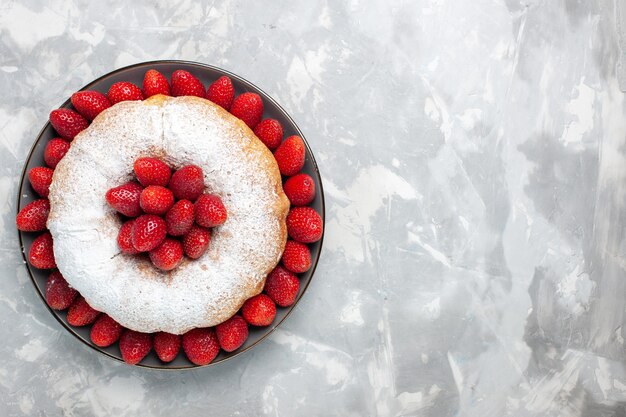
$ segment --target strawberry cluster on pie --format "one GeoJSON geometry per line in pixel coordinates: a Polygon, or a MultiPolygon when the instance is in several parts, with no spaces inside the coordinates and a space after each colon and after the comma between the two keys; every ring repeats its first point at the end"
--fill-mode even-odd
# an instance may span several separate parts
{"type": "Polygon", "coordinates": [[[67,311],[67,321],[73,326],[91,326],[92,343],[104,347],[118,342],[122,358],[129,364],[139,363],[153,349],[162,362],[170,362],[179,356],[181,348],[191,362],[200,366],[212,362],[221,349],[229,353],[240,348],[248,337],[248,326],[270,326],[278,308],[292,305],[300,290],[298,275],[311,269],[311,255],[308,245],[322,238],[323,221],[311,206],[317,192],[313,178],[301,172],[305,161],[305,147],[301,137],[291,136],[283,140],[283,128],[276,119],[263,119],[262,97],[248,91],[236,96],[232,81],[224,75],[207,88],[191,73],[181,70],[173,72],[169,81],[157,70],[148,70],[141,88],[129,82],[114,83],[106,94],[96,91],[80,91],[71,96],[74,109],[64,108],[51,111],[50,121],[59,136],[47,142],[44,152],[45,167],[32,168],[27,174],[33,190],[41,197],[22,208],[16,218],[18,230],[39,233],[27,253],[32,267],[52,270],[46,285],[46,298],[50,308],[67,311]]]}

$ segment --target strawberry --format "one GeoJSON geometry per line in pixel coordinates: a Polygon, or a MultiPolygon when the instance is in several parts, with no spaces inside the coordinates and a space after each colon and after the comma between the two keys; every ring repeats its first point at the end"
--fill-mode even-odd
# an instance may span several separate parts
{"type": "Polygon", "coordinates": [[[109,90],[107,96],[111,104],[116,104],[123,101],[143,100],[143,95],[141,89],[135,85],[129,82],[117,82],[112,85],[109,90]]]}
{"type": "Polygon", "coordinates": [[[262,99],[258,94],[247,92],[238,96],[234,101],[230,110],[231,114],[237,117],[243,121],[253,130],[260,122],[264,111],[262,99]]]}
{"type": "Polygon", "coordinates": [[[264,119],[254,128],[254,132],[257,137],[272,151],[276,149],[281,144],[283,136],[283,129],[281,123],[274,119],[264,119]]]}
{"type": "Polygon", "coordinates": [[[105,196],[106,200],[111,207],[122,214],[129,217],[134,217],[139,216],[142,212],[140,205],[140,197],[143,189],[137,182],[130,182],[108,190],[105,196]]]}
{"type": "Polygon", "coordinates": [[[182,236],[189,232],[194,222],[194,206],[192,202],[188,200],[180,200],[173,205],[173,206],[167,213],[165,217],[167,229],[167,233],[173,236],[182,236]]]}
{"type": "Polygon", "coordinates": [[[142,158],[138,158],[134,163],[133,168],[137,178],[141,185],[145,187],[151,185],[167,186],[171,176],[171,171],[168,165],[164,162],[155,158],[146,157],[142,158]]]}
{"type": "Polygon", "coordinates": [[[234,98],[235,91],[231,79],[227,76],[223,76],[219,78],[208,87],[206,97],[207,99],[220,106],[226,110],[229,110],[233,102],[234,98]]]}
{"type": "Polygon", "coordinates": [[[34,239],[34,240],[29,251],[29,261],[33,267],[40,269],[51,269],[56,267],[56,264],[53,249],[53,240],[50,232],[45,232],[34,239]]]}
{"type": "Polygon", "coordinates": [[[106,314],[101,314],[97,319],[93,325],[90,332],[91,342],[100,347],[106,347],[111,345],[119,339],[123,330],[122,326],[106,314]]]}
{"type": "Polygon", "coordinates": [[[287,240],[282,258],[283,265],[290,271],[296,273],[302,273],[307,271],[311,266],[311,256],[310,251],[307,245],[302,243],[291,240],[287,240]]]}
{"type": "Polygon", "coordinates": [[[32,187],[34,191],[42,197],[47,198],[49,193],[49,188],[51,184],[54,171],[50,168],[46,167],[33,167],[28,173],[28,177],[32,187]]]}
{"type": "Polygon", "coordinates": [[[170,271],[179,265],[183,257],[183,247],[180,241],[170,238],[166,238],[161,244],[154,249],[150,250],[149,255],[151,261],[156,267],[164,271],[170,271]]]}
{"type": "Polygon", "coordinates": [[[198,225],[204,227],[214,227],[222,225],[226,221],[227,217],[226,209],[219,196],[210,194],[202,194],[196,201],[194,205],[195,216],[195,220],[198,225]]]}
{"type": "Polygon", "coordinates": [[[46,301],[51,308],[57,310],[65,310],[72,304],[78,293],[75,289],[70,286],[59,271],[55,270],[50,275],[46,283],[45,292],[46,301]]]}
{"type": "Polygon", "coordinates": [[[169,186],[170,190],[174,193],[175,198],[180,200],[183,199],[194,201],[198,198],[204,189],[204,181],[203,172],[201,168],[195,165],[187,165],[174,172],[170,181],[169,186]]]}
{"type": "Polygon", "coordinates": [[[211,328],[194,328],[183,335],[182,340],[183,349],[190,361],[197,365],[207,365],[216,357],[219,352],[220,347],[215,331],[211,328]]]}
{"type": "Polygon", "coordinates": [[[209,247],[211,235],[210,230],[194,225],[193,225],[188,233],[182,238],[183,247],[185,255],[192,259],[196,259],[203,255],[209,247]]]}
{"type": "Polygon", "coordinates": [[[79,296],[70,306],[66,318],[68,323],[73,326],[78,327],[84,326],[88,325],[92,323],[97,319],[100,314],[100,312],[92,308],[82,296],[79,296]]]}
{"type": "Polygon", "coordinates": [[[46,224],[50,209],[50,202],[46,199],[39,199],[28,204],[20,210],[16,218],[16,223],[18,230],[29,232],[42,231],[46,229],[46,224]]]}
{"type": "Polygon", "coordinates": [[[135,221],[136,220],[132,219],[125,222],[121,227],[118,234],[117,240],[118,246],[123,253],[129,254],[133,255],[139,253],[135,248],[132,243],[132,228],[135,221]]]}
{"type": "Polygon", "coordinates": [[[87,128],[89,124],[87,120],[75,111],[65,108],[61,108],[52,111],[49,116],[50,122],[59,135],[65,139],[72,141],[76,135],[86,128],[87,128]]]}
{"type": "Polygon", "coordinates": [[[231,352],[241,347],[248,337],[248,326],[245,320],[240,315],[235,315],[226,321],[216,326],[215,329],[219,344],[222,349],[227,352],[231,352]]]}
{"type": "Polygon", "coordinates": [[[181,344],[181,336],[173,334],[164,332],[159,332],[154,334],[154,348],[157,355],[161,361],[166,362],[170,362],[176,358],[179,352],[181,344]]]}
{"type": "Polygon", "coordinates": [[[303,168],[305,161],[305,146],[303,140],[298,136],[289,136],[274,152],[274,156],[278,164],[279,169],[282,175],[289,176],[295,175],[303,168]]]}
{"type": "Polygon", "coordinates": [[[174,204],[174,195],[170,190],[164,187],[156,185],[150,185],[143,189],[140,196],[140,206],[146,214],[164,215],[174,204]]]}
{"type": "Polygon", "coordinates": [[[91,121],[104,110],[112,106],[111,104],[106,96],[100,92],[96,91],[81,91],[74,93],[71,97],[71,102],[74,107],[82,116],[91,121]]]}
{"type": "Polygon", "coordinates": [[[205,97],[205,90],[202,84],[195,76],[188,72],[183,70],[176,70],[171,77],[171,91],[173,96],[195,96],[203,98],[205,97]]]}
{"type": "Polygon", "coordinates": [[[44,161],[50,168],[54,169],[70,148],[70,143],[62,138],[54,138],[49,141],[46,145],[44,152],[44,161]]]}
{"type": "Polygon", "coordinates": [[[288,235],[298,242],[307,243],[311,243],[317,241],[321,238],[323,231],[323,223],[320,215],[313,209],[309,207],[295,207],[290,210],[286,220],[288,235]]]}
{"type": "Polygon", "coordinates": [[[314,199],[316,190],[314,181],[308,174],[301,173],[289,178],[283,185],[284,192],[290,201],[292,206],[302,206],[310,204],[314,199]]]}
{"type": "Polygon", "coordinates": [[[133,225],[131,231],[131,237],[132,243],[136,250],[143,252],[149,251],[160,245],[166,237],[166,225],[164,220],[159,216],[148,214],[138,216],[133,225]]]}
{"type": "Polygon", "coordinates": [[[129,364],[134,365],[138,363],[148,355],[153,346],[152,337],[150,334],[135,331],[128,329],[122,333],[119,342],[119,346],[120,352],[124,361],[129,364]]]}
{"type": "Polygon", "coordinates": [[[271,298],[264,294],[259,294],[249,299],[244,303],[241,311],[244,319],[250,324],[254,326],[267,326],[271,324],[275,317],[276,313],[276,307],[274,302],[271,298]]]}
{"type": "Polygon", "coordinates": [[[162,94],[167,96],[171,95],[170,91],[170,87],[168,82],[165,76],[158,71],[153,69],[149,69],[145,74],[143,82],[143,95],[147,98],[158,94],[162,94]]]}
{"type": "Polygon", "coordinates": [[[268,276],[266,280],[264,291],[278,306],[285,307],[293,304],[298,293],[300,284],[297,276],[283,267],[277,266],[268,276]]]}

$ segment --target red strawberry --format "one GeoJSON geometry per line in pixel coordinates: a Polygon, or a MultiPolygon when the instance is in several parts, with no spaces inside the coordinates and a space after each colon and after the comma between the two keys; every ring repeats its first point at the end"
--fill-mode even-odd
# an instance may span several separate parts
{"type": "Polygon", "coordinates": [[[170,87],[168,82],[164,75],[158,71],[153,69],[149,69],[145,74],[143,82],[143,95],[147,98],[159,94],[170,96],[170,87]]]}
{"type": "Polygon", "coordinates": [[[120,352],[124,361],[129,364],[133,365],[138,363],[147,356],[151,349],[153,344],[151,335],[146,333],[137,332],[129,329],[127,329],[122,334],[119,341],[120,352]]]}
{"type": "Polygon", "coordinates": [[[54,169],[70,148],[70,143],[67,141],[60,138],[54,138],[49,141],[46,146],[44,152],[44,161],[50,168],[54,169]]]}
{"type": "Polygon", "coordinates": [[[286,220],[288,235],[298,242],[309,243],[317,241],[321,238],[323,231],[323,223],[320,215],[313,209],[309,207],[295,207],[290,210],[286,220]]]}
{"type": "Polygon", "coordinates": [[[250,324],[254,326],[268,326],[274,320],[276,313],[276,307],[274,302],[271,298],[264,294],[259,294],[249,299],[243,304],[242,311],[243,318],[250,324]]]}
{"type": "Polygon", "coordinates": [[[274,153],[274,156],[278,164],[279,169],[282,175],[289,176],[295,175],[303,168],[305,161],[305,146],[303,140],[298,136],[293,135],[287,138],[278,148],[274,153]]]}
{"type": "Polygon", "coordinates": [[[285,248],[282,258],[283,265],[290,271],[296,273],[302,273],[307,271],[311,266],[311,256],[310,251],[307,245],[302,243],[291,240],[287,240],[285,248]]]}
{"type": "Polygon", "coordinates": [[[206,93],[203,85],[195,76],[188,72],[183,70],[176,70],[171,77],[171,91],[173,96],[195,96],[204,98],[206,93]]]}
{"type": "Polygon", "coordinates": [[[46,283],[45,294],[47,302],[51,309],[60,310],[67,309],[72,304],[78,293],[75,289],[70,286],[59,271],[55,270],[50,275],[46,283]]]}
{"type": "Polygon", "coordinates": [[[203,255],[209,247],[211,235],[211,232],[207,229],[194,225],[186,235],[182,238],[183,247],[185,255],[192,259],[196,259],[203,255]]]}
{"type": "Polygon", "coordinates": [[[173,236],[182,236],[189,232],[194,222],[194,206],[192,202],[188,200],[180,200],[173,205],[173,206],[167,213],[165,217],[167,228],[167,233],[173,236]]]}
{"type": "Polygon", "coordinates": [[[101,314],[93,325],[90,332],[91,341],[96,345],[102,347],[110,346],[118,340],[123,330],[122,326],[106,314],[101,314]]]}
{"type": "Polygon", "coordinates": [[[206,98],[227,110],[229,110],[233,102],[234,98],[235,91],[232,82],[230,78],[226,76],[223,76],[219,78],[208,87],[207,92],[206,98]]]}
{"type": "Polygon", "coordinates": [[[65,108],[53,110],[50,114],[50,123],[60,136],[71,141],[79,133],[89,125],[88,121],[75,111],[65,108]]]}
{"type": "Polygon", "coordinates": [[[254,132],[259,139],[272,151],[274,150],[281,144],[283,136],[283,129],[281,123],[274,119],[264,119],[255,127],[254,132]]]}
{"type": "Polygon", "coordinates": [[[286,181],[283,186],[284,191],[293,206],[302,206],[307,205],[313,201],[315,197],[315,192],[316,192],[314,180],[308,175],[301,173],[293,176],[286,181]]]}
{"type": "Polygon", "coordinates": [[[33,267],[40,269],[51,269],[56,267],[56,264],[53,249],[53,240],[50,232],[46,232],[35,238],[29,251],[29,261],[33,267]]]}
{"type": "Polygon", "coordinates": [[[210,363],[216,357],[219,352],[220,347],[215,331],[211,328],[195,328],[184,334],[182,338],[182,346],[189,360],[196,365],[205,365],[210,363]]]}
{"type": "Polygon", "coordinates": [[[235,315],[226,321],[216,326],[215,331],[220,345],[223,350],[227,352],[231,352],[241,347],[248,337],[248,326],[245,320],[240,315],[235,315]]]}
{"type": "Polygon", "coordinates": [[[197,224],[203,227],[215,227],[224,224],[227,218],[227,212],[219,196],[210,194],[202,194],[196,201],[194,206],[195,214],[195,220],[197,224]]]}
{"type": "Polygon", "coordinates": [[[130,182],[108,190],[105,196],[106,200],[111,207],[122,214],[129,217],[134,217],[139,216],[142,212],[140,205],[140,197],[143,189],[137,182],[130,182]]]}
{"type": "Polygon", "coordinates": [[[281,266],[277,266],[268,276],[265,284],[264,291],[278,306],[285,307],[290,306],[294,302],[299,290],[299,281],[296,275],[281,266]]]}
{"type": "Polygon", "coordinates": [[[79,296],[71,305],[67,313],[67,320],[70,325],[78,327],[88,325],[94,322],[100,314],[100,312],[92,308],[82,296],[79,296]]]}
{"type": "Polygon", "coordinates": [[[149,185],[141,192],[140,199],[140,206],[146,214],[164,215],[174,204],[174,195],[170,190],[164,187],[156,185],[149,185]]]}
{"type": "Polygon", "coordinates": [[[109,90],[107,96],[111,104],[116,104],[123,101],[143,100],[143,95],[141,89],[135,85],[129,82],[117,82],[112,85],[109,90]]]}
{"type": "Polygon", "coordinates": [[[194,201],[198,198],[204,189],[204,181],[203,172],[201,168],[195,165],[187,165],[174,172],[170,181],[169,186],[170,190],[173,192],[176,199],[184,199],[194,201]]]}
{"type": "Polygon", "coordinates": [[[20,210],[16,218],[16,223],[18,230],[29,232],[41,231],[46,229],[46,224],[50,209],[50,202],[46,199],[39,199],[28,204],[20,210]]]}
{"type": "Polygon", "coordinates": [[[149,251],[160,245],[166,237],[166,226],[165,221],[160,217],[155,215],[145,214],[147,215],[142,215],[135,220],[131,230],[131,238],[134,248],[141,252],[149,251]]]}
{"type": "Polygon", "coordinates": [[[138,180],[144,187],[150,185],[158,185],[164,187],[168,185],[171,175],[171,171],[168,165],[159,159],[153,158],[145,157],[135,160],[133,168],[138,180]]]}
{"type": "Polygon", "coordinates": [[[132,228],[135,221],[136,220],[132,219],[123,224],[120,229],[118,235],[117,240],[118,246],[123,253],[130,254],[136,254],[140,252],[135,249],[132,243],[132,228]]]}
{"type": "Polygon", "coordinates": [[[111,104],[106,96],[100,92],[96,91],[81,91],[74,93],[71,97],[71,102],[78,112],[88,120],[92,120],[105,109],[111,107],[111,104]]]}
{"type": "Polygon", "coordinates": [[[181,336],[173,334],[164,332],[159,332],[154,334],[154,348],[157,355],[161,361],[166,362],[170,362],[176,358],[179,352],[181,344],[181,336]]]}
{"type": "Polygon", "coordinates": [[[183,247],[180,241],[174,239],[166,238],[160,245],[150,251],[149,254],[150,259],[156,267],[164,271],[170,271],[179,265],[183,257],[183,247]]]}
{"type": "Polygon", "coordinates": [[[28,177],[32,187],[34,191],[42,197],[47,198],[49,193],[49,188],[51,184],[54,171],[50,168],[46,167],[33,167],[28,173],[28,177]]]}
{"type": "Polygon", "coordinates": [[[263,114],[263,103],[261,97],[255,93],[246,92],[238,96],[234,101],[230,110],[232,114],[242,120],[253,130],[260,122],[263,114]]]}

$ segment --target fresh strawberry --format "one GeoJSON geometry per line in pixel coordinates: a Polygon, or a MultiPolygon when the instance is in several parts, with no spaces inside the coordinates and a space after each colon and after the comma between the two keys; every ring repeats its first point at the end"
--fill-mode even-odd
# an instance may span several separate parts
{"type": "Polygon", "coordinates": [[[53,249],[53,240],[50,232],[45,232],[34,239],[34,240],[29,251],[29,261],[33,267],[40,269],[51,269],[56,267],[56,264],[53,249]]]}
{"type": "Polygon", "coordinates": [[[135,248],[132,243],[132,228],[135,221],[136,220],[132,219],[125,222],[121,227],[118,234],[117,240],[118,246],[123,253],[129,254],[133,255],[139,253],[135,248]]]}
{"type": "Polygon", "coordinates": [[[70,143],[62,138],[54,138],[49,141],[46,146],[44,150],[44,161],[50,168],[54,169],[70,148],[70,143]]]}
{"type": "Polygon", "coordinates": [[[50,114],[50,122],[59,135],[64,138],[71,141],[79,133],[83,130],[88,127],[89,124],[87,120],[75,111],[65,108],[53,110],[50,114]]]}
{"type": "Polygon", "coordinates": [[[78,293],[75,289],[70,286],[59,271],[55,270],[50,275],[46,283],[45,291],[46,301],[51,308],[57,310],[64,310],[70,307],[78,293]]]}
{"type": "Polygon", "coordinates": [[[210,194],[202,194],[196,201],[194,205],[195,215],[195,220],[198,225],[209,228],[223,225],[227,218],[227,214],[226,209],[219,196],[210,194]]]}
{"type": "Polygon", "coordinates": [[[245,320],[240,315],[235,315],[226,321],[216,326],[215,331],[220,345],[223,350],[227,352],[231,352],[236,350],[241,347],[248,337],[248,326],[245,320]]]}
{"type": "Polygon", "coordinates": [[[182,343],[183,349],[190,361],[197,365],[207,365],[216,357],[219,352],[220,347],[215,331],[211,328],[195,328],[184,334],[182,338],[182,343]]]}
{"type": "Polygon", "coordinates": [[[206,98],[227,110],[229,110],[233,102],[234,98],[235,91],[231,79],[227,76],[222,76],[210,85],[207,90],[206,98]]]}
{"type": "Polygon", "coordinates": [[[123,330],[122,326],[106,314],[100,315],[91,328],[90,335],[91,341],[96,345],[100,347],[106,347],[111,345],[119,339],[123,330]]]}
{"type": "Polygon", "coordinates": [[[188,72],[183,70],[176,70],[171,77],[171,91],[173,96],[195,96],[204,98],[206,93],[203,85],[195,76],[188,72]]]}
{"type": "Polygon", "coordinates": [[[122,334],[119,341],[119,346],[120,352],[124,361],[129,364],[134,365],[140,362],[146,357],[152,348],[153,344],[151,334],[143,333],[127,329],[122,334]]]}
{"type": "Polygon", "coordinates": [[[100,314],[100,312],[92,308],[82,296],[79,296],[70,306],[66,317],[69,324],[76,327],[84,326],[88,325],[92,323],[97,319],[100,314]]]}
{"type": "Polygon", "coordinates": [[[145,187],[151,185],[167,186],[171,176],[171,171],[168,165],[164,162],[155,158],[145,157],[143,158],[138,158],[134,163],[134,171],[139,182],[145,187]]]}
{"type": "Polygon", "coordinates": [[[177,356],[179,352],[181,344],[181,336],[173,334],[164,332],[159,332],[154,334],[154,348],[157,355],[161,361],[166,362],[170,362],[174,360],[177,356]]]}
{"type": "Polygon", "coordinates": [[[323,231],[323,223],[320,215],[313,209],[309,207],[295,207],[290,210],[286,220],[288,235],[298,242],[307,243],[311,243],[317,241],[321,238],[323,231]]]}
{"type": "Polygon", "coordinates": [[[185,255],[192,259],[196,259],[203,255],[209,247],[211,235],[210,230],[194,225],[193,225],[188,233],[182,238],[183,247],[185,255]]]}
{"type": "Polygon", "coordinates": [[[140,197],[143,189],[137,182],[130,182],[108,190],[105,196],[106,200],[111,207],[122,214],[129,217],[134,217],[139,216],[142,212],[140,205],[140,197]]]}
{"type": "Polygon", "coordinates": [[[170,181],[169,186],[170,190],[174,193],[175,198],[179,200],[184,199],[194,201],[198,198],[204,189],[204,181],[203,172],[201,168],[195,165],[187,165],[174,172],[170,181]]]}
{"type": "Polygon", "coordinates": [[[129,82],[117,82],[111,86],[107,94],[107,96],[111,104],[116,104],[123,101],[128,101],[143,100],[143,95],[140,88],[135,85],[129,82]]]}
{"type": "Polygon", "coordinates": [[[300,284],[297,276],[283,267],[277,266],[268,276],[266,280],[264,291],[278,306],[285,307],[293,304],[298,293],[300,284]]]}
{"type": "Polygon", "coordinates": [[[262,99],[258,94],[247,92],[236,97],[230,110],[231,114],[237,117],[243,121],[253,130],[260,122],[264,111],[262,99]]]}
{"type": "Polygon", "coordinates": [[[81,91],[74,93],[71,97],[71,103],[78,112],[88,120],[92,120],[105,109],[111,107],[111,104],[106,96],[100,92],[96,91],[81,91]]]}
{"type": "Polygon", "coordinates": [[[34,167],[28,172],[28,176],[30,184],[33,189],[38,195],[42,197],[47,198],[49,193],[49,188],[51,184],[54,171],[50,168],[46,167],[34,167]]]}
{"type": "Polygon", "coordinates": [[[147,98],[158,94],[162,94],[167,96],[171,95],[170,91],[170,87],[168,82],[165,76],[158,71],[153,69],[149,69],[145,74],[143,82],[143,95],[147,98]]]}
{"type": "Polygon", "coordinates": [[[150,250],[149,255],[151,261],[156,267],[164,271],[169,271],[177,267],[183,259],[183,247],[180,241],[170,238],[166,238],[161,244],[154,249],[150,250]]]}
{"type": "Polygon", "coordinates": [[[259,139],[272,151],[276,149],[281,144],[283,136],[283,129],[281,123],[274,119],[264,119],[254,128],[254,132],[259,139]]]}
{"type": "Polygon", "coordinates": [[[46,229],[46,224],[50,209],[50,202],[46,199],[39,199],[28,204],[20,210],[16,218],[16,223],[18,230],[29,232],[41,231],[46,229]]]}
{"type": "Polygon", "coordinates": [[[271,324],[275,317],[276,313],[276,307],[274,302],[271,298],[264,294],[259,294],[249,299],[244,303],[241,311],[244,319],[250,324],[254,326],[267,326],[271,324]]]}
{"type": "Polygon", "coordinates": [[[143,189],[140,196],[140,206],[146,214],[164,215],[174,204],[174,195],[170,190],[162,186],[154,185],[150,185],[143,189]]]}
{"type": "Polygon", "coordinates": [[[173,206],[167,213],[165,217],[167,228],[167,233],[173,236],[182,236],[189,232],[194,222],[194,206],[192,202],[188,200],[180,200],[173,205],[173,206]]]}
{"type": "Polygon", "coordinates": [[[307,271],[311,266],[311,256],[310,251],[307,245],[302,243],[291,240],[288,240],[285,247],[282,258],[283,265],[290,271],[296,273],[302,273],[307,271]]]}
{"type": "Polygon", "coordinates": [[[141,252],[149,251],[160,245],[166,237],[166,225],[164,220],[160,217],[155,215],[145,214],[137,218],[134,223],[131,230],[131,238],[134,248],[141,252]]]}
{"type": "Polygon", "coordinates": [[[274,153],[274,156],[278,164],[279,169],[282,175],[289,176],[295,175],[303,168],[305,161],[305,146],[303,140],[298,136],[293,135],[287,138],[278,148],[274,153]]]}
{"type": "Polygon", "coordinates": [[[309,175],[301,173],[289,178],[283,185],[284,192],[290,201],[292,206],[302,206],[310,204],[314,200],[316,191],[314,180],[309,175]]]}

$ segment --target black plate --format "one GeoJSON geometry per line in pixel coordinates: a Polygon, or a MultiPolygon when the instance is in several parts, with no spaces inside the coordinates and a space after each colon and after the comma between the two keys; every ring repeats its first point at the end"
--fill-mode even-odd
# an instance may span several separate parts
{"type": "MultiPolygon", "coordinates": [[[[285,137],[298,134],[306,143],[306,161],[303,171],[314,179],[317,189],[317,196],[311,205],[324,219],[325,214],[323,190],[319,171],[311,150],[304,135],[293,120],[282,107],[266,93],[245,79],[222,69],[209,65],[186,61],[166,60],[141,63],[122,68],[107,74],[84,86],[81,90],[97,90],[106,93],[113,83],[121,81],[130,81],[141,87],[145,72],[150,69],[157,69],[169,79],[174,70],[182,69],[188,71],[200,79],[206,87],[220,76],[227,75],[232,79],[237,94],[248,91],[257,93],[262,97],[265,109],[263,117],[277,119],[283,125],[285,137]]],[[[300,275],[300,291],[293,305],[287,308],[278,308],[276,318],[270,326],[261,328],[250,326],[249,337],[243,346],[235,352],[229,353],[222,351],[210,365],[213,365],[236,356],[250,349],[266,338],[281,324],[294,308],[306,290],[313,276],[321,251],[323,236],[321,240],[311,245],[312,267],[307,273],[300,275]]],[[[49,122],[44,125],[28,155],[21,177],[18,199],[18,210],[38,197],[30,186],[27,176],[28,169],[38,166],[44,166],[43,153],[46,143],[56,135],[49,122]]],[[[27,261],[28,253],[33,240],[39,233],[18,232],[20,244],[26,267],[37,292],[45,305],[45,285],[50,271],[33,268],[27,261]]],[[[95,350],[111,358],[122,361],[117,342],[108,348],[101,348],[91,343],[89,334],[91,326],[73,327],[67,323],[65,311],[58,311],[47,308],[64,327],[81,341],[95,350]]],[[[199,367],[189,362],[182,350],[174,361],[168,364],[162,363],[153,351],[137,366],[160,369],[188,369],[199,367]]],[[[69,99],[63,103],[62,107],[72,107],[69,99]]]]}

